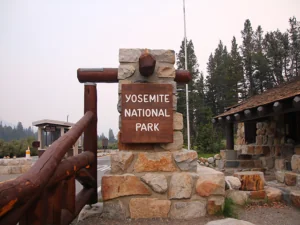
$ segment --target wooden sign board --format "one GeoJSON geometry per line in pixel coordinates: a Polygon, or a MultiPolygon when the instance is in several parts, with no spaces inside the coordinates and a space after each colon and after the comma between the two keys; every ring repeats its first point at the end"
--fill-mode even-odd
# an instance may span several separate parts
{"type": "Polygon", "coordinates": [[[169,143],[173,142],[173,86],[170,84],[159,84],[140,83],[136,84],[122,84],[122,106],[121,119],[122,123],[121,130],[121,143],[169,143]]]}

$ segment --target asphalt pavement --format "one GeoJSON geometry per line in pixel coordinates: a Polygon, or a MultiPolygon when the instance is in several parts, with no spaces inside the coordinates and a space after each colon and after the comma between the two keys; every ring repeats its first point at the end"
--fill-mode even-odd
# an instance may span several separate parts
{"type": "MultiPolygon", "coordinates": [[[[102,196],[101,195],[101,182],[102,176],[110,170],[110,156],[108,155],[109,156],[98,157],[97,160],[97,174],[98,192],[98,197],[102,196]]],[[[14,179],[23,174],[11,174],[7,175],[0,175],[0,182],[9,180],[14,179]]],[[[82,189],[82,185],[78,182],[76,180],[76,193],[77,193],[82,189]]]]}

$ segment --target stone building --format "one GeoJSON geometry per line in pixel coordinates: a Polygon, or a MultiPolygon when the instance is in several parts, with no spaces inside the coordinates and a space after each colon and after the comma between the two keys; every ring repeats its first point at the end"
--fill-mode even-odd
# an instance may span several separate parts
{"type": "Polygon", "coordinates": [[[225,166],[230,167],[250,167],[283,170],[292,170],[295,172],[300,172],[300,80],[299,78],[269,90],[259,95],[254,96],[236,105],[227,108],[225,112],[213,118],[212,123],[220,123],[226,127],[226,140],[227,141],[226,150],[222,151],[225,161],[225,166]],[[236,135],[234,135],[234,130],[236,130],[236,135]]]}

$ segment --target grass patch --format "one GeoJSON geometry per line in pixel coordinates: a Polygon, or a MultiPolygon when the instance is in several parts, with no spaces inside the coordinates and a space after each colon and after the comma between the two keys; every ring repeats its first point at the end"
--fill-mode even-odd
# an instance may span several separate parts
{"type": "Polygon", "coordinates": [[[238,216],[236,212],[235,211],[235,206],[232,199],[230,198],[225,198],[224,207],[223,213],[224,217],[229,217],[238,219],[237,218],[238,216]]]}
{"type": "Polygon", "coordinates": [[[198,151],[198,158],[202,157],[205,158],[213,157],[216,153],[199,153],[198,151]]]}

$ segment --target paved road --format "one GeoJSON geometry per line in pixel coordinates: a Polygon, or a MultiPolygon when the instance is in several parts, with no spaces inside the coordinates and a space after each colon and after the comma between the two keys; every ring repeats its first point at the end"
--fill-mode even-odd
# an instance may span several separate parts
{"type": "MultiPolygon", "coordinates": [[[[97,171],[98,175],[97,179],[98,183],[98,188],[99,198],[101,195],[101,180],[102,176],[110,170],[110,156],[103,156],[105,157],[101,157],[97,158],[97,171]]],[[[10,175],[0,175],[0,182],[8,180],[13,179],[21,175],[22,174],[12,174],[10,175]]],[[[76,193],[77,193],[82,189],[82,185],[78,182],[76,180],[76,193]]]]}

